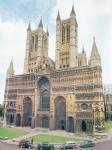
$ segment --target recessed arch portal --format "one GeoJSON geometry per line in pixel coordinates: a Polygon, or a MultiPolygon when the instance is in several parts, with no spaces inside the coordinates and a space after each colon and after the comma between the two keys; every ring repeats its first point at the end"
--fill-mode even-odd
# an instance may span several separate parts
{"type": "Polygon", "coordinates": [[[64,98],[65,97],[60,97],[60,96],[56,98],[55,101],[55,125],[56,129],[65,130],[66,128],[66,102],[64,98]]]}
{"type": "Polygon", "coordinates": [[[32,102],[31,98],[27,97],[25,99],[24,97],[23,104],[23,126],[31,126],[32,116],[32,102]]]}

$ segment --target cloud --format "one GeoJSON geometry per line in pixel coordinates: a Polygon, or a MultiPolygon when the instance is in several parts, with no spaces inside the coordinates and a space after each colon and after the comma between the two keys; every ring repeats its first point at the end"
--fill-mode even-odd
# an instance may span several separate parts
{"type": "Polygon", "coordinates": [[[0,21],[0,54],[0,101],[3,101],[3,97],[5,85],[5,82],[7,67],[8,69],[12,56],[14,60],[14,66],[16,74],[19,74],[23,72],[23,64],[25,51],[26,35],[26,24],[21,21],[16,22],[12,22],[6,21],[8,22],[2,22],[0,21]]]}

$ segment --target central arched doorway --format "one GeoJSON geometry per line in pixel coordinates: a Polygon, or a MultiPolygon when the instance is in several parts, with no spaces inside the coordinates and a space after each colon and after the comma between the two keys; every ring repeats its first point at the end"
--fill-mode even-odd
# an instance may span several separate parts
{"type": "Polygon", "coordinates": [[[32,102],[30,98],[28,97],[26,97],[23,101],[23,126],[31,126],[32,116],[32,102]]]}
{"type": "Polygon", "coordinates": [[[49,128],[49,118],[47,117],[43,117],[42,120],[42,127],[45,128],[49,128]]]}
{"type": "Polygon", "coordinates": [[[41,110],[49,111],[50,109],[50,84],[49,80],[45,77],[42,77],[39,81],[38,83],[39,87],[39,92],[40,96],[39,94],[40,100],[40,105],[39,106],[41,110]]]}
{"type": "Polygon", "coordinates": [[[65,130],[66,130],[66,103],[64,98],[62,97],[57,97],[55,100],[55,125],[56,129],[65,130]]]}
{"type": "Polygon", "coordinates": [[[85,121],[83,119],[82,124],[82,131],[85,132],[87,131],[87,126],[85,121]]]}

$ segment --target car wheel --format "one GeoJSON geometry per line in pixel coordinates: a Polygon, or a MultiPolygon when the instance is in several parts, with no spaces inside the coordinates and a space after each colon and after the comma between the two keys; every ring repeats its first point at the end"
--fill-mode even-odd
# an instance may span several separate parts
{"type": "Polygon", "coordinates": [[[31,149],[31,148],[30,144],[28,148],[31,149]]]}
{"type": "Polygon", "coordinates": [[[20,147],[23,148],[22,144],[20,147]]]}

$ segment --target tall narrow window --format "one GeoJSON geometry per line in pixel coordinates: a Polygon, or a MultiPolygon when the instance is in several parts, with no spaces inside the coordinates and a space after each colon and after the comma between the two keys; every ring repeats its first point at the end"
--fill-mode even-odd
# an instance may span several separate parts
{"type": "Polygon", "coordinates": [[[67,42],[71,41],[70,40],[70,28],[71,27],[67,26],[67,42]]]}
{"type": "Polygon", "coordinates": [[[31,47],[32,51],[34,48],[34,37],[32,35],[32,40],[31,47]]]}
{"type": "Polygon", "coordinates": [[[65,29],[66,28],[62,27],[62,43],[66,42],[65,41],[65,29]]]}
{"type": "Polygon", "coordinates": [[[35,50],[37,50],[38,46],[38,36],[36,34],[35,41],[35,50]]]}

